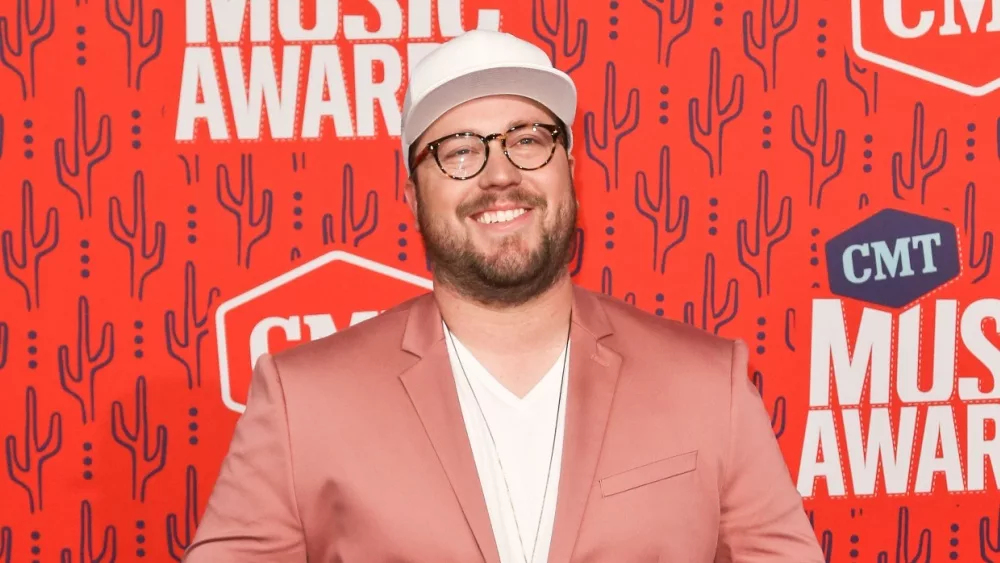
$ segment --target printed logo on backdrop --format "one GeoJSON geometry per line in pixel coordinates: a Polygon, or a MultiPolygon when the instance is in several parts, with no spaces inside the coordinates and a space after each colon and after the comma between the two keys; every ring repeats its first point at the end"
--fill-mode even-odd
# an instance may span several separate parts
{"type": "Polygon", "coordinates": [[[993,52],[1000,33],[1000,0],[852,0],[852,39],[854,51],[860,58],[937,85],[972,96],[982,96],[1000,88],[1000,58],[984,55],[993,52]]]}
{"type": "Polygon", "coordinates": [[[1000,299],[986,298],[960,304],[957,299],[934,298],[932,293],[960,277],[961,250],[956,227],[951,223],[887,208],[834,237],[825,245],[830,291],[841,298],[813,299],[812,316],[809,405],[797,486],[803,497],[814,497],[818,483],[824,483],[830,497],[929,493],[936,488],[950,492],[983,491],[1000,481],[1000,439],[995,431],[1000,420],[1000,350],[987,336],[988,325],[995,334],[1000,312],[1000,299]],[[956,368],[959,352],[976,359],[960,374],[956,368]]]}
{"type": "Polygon", "coordinates": [[[310,261],[221,304],[216,312],[216,328],[222,401],[227,408],[239,413],[244,411],[253,368],[260,356],[265,353],[273,354],[302,342],[316,340],[376,316],[391,306],[425,293],[433,287],[430,280],[336,249],[310,261]]]}
{"type": "MultiPolygon", "coordinates": [[[[307,30],[300,19],[300,2],[263,0],[214,1],[186,0],[186,46],[183,65],[175,137],[179,141],[192,141],[199,121],[204,120],[211,140],[259,140],[264,121],[272,139],[312,139],[321,137],[321,131],[332,131],[337,138],[373,137],[379,129],[398,137],[401,119],[401,103],[396,99],[408,70],[439,44],[433,41],[432,30],[435,22],[443,40],[463,33],[462,0],[409,0],[405,24],[400,0],[370,2],[377,19],[351,13],[336,0],[315,0],[307,4],[315,7],[315,24],[307,30]],[[248,34],[242,32],[249,17],[248,34]]],[[[499,30],[500,11],[493,9],[479,9],[474,28],[499,30]]]]}

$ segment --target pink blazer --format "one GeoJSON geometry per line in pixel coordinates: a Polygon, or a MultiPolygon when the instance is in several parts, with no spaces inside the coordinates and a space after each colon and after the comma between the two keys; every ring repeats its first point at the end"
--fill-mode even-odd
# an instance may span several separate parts
{"type": "MultiPolygon", "coordinates": [[[[187,563],[262,562],[358,562],[499,563],[498,553],[462,418],[435,299],[427,293],[348,330],[258,360],[246,405],[186,558],[187,563]]],[[[574,290],[571,364],[563,463],[549,562],[822,562],[824,558],[782,456],[758,392],[747,377],[748,351],[742,341],[727,340],[576,286],[574,290]]]]}

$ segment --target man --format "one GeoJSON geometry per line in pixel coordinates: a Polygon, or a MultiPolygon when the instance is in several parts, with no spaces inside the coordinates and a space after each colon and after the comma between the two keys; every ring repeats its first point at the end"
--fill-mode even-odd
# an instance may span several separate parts
{"type": "Polygon", "coordinates": [[[577,207],[573,185],[572,128],[577,92],[570,78],[552,67],[543,51],[508,34],[476,30],[449,41],[414,67],[404,104],[402,142],[410,177],[405,191],[433,267],[434,290],[352,328],[281,353],[262,356],[256,366],[247,403],[186,560],[192,563],[238,561],[443,562],[821,562],[823,558],[777,445],[759,395],[747,378],[747,346],[654,316],[574,285],[568,275],[577,207]]]}

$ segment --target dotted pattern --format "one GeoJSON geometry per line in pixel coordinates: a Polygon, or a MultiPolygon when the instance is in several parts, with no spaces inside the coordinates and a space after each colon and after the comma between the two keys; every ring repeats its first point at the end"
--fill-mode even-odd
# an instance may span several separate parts
{"type": "Polygon", "coordinates": [[[195,407],[191,407],[188,412],[191,419],[188,425],[188,428],[191,433],[188,440],[190,445],[197,445],[199,441],[197,434],[199,427],[196,418],[198,415],[198,409],[195,407]]]}
{"type": "MultiPolygon", "coordinates": [[[[614,241],[609,237],[613,236],[615,231],[613,226],[609,224],[606,228],[605,231],[609,238],[605,243],[605,247],[610,250],[614,248],[614,241]]],[[[608,211],[606,214],[606,218],[609,223],[615,219],[615,215],[613,211],[608,211]]]]}
{"type": "Polygon", "coordinates": [[[187,237],[187,241],[191,244],[197,243],[197,237],[194,231],[197,227],[197,223],[194,217],[197,212],[197,207],[193,204],[188,206],[187,213],[192,217],[187,221],[187,226],[190,232],[187,237]]]}
{"type": "MultiPolygon", "coordinates": [[[[660,101],[659,108],[664,112],[659,117],[659,122],[662,124],[667,124],[669,120],[666,110],[669,108],[669,101],[665,99],[660,101]]],[[[665,97],[669,93],[669,89],[667,85],[662,85],[660,88],[660,93],[665,97]]]]}
{"type": "Polygon", "coordinates": [[[860,540],[859,536],[856,534],[852,534],[850,538],[851,548],[849,552],[850,557],[856,560],[859,555],[859,551],[857,545],[860,540]]]}
{"type": "MultiPolygon", "coordinates": [[[[29,355],[31,356],[28,362],[28,368],[33,370],[38,367],[38,363],[34,356],[38,349],[33,345],[29,345],[29,355]],[[35,353],[31,352],[35,349],[35,353]]],[[[37,331],[32,330],[27,333],[28,340],[34,342],[37,338],[37,331]]]]}
{"type": "MultiPolygon", "coordinates": [[[[41,534],[38,530],[31,531],[30,537],[32,541],[31,550],[30,550],[33,555],[40,555],[41,549],[37,542],[41,539],[41,534]]],[[[37,559],[33,559],[31,563],[37,563],[40,561],[37,559]]]]}
{"type": "MultiPolygon", "coordinates": [[[[714,5],[714,11],[720,14],[724,10],[724,6],[722,2],[716,2],[714,5]]],[[[713,21],[714,25],[718,26],[722,26],[723,22],[721,15],[717,15],[713,21]]]]}
{"type": "MultiPolygon", "coordinates": [[[[619,18],[613,14],[610,18],[610,24],[612,29],[609,33],[609,38],[612,40],[616,40],[619,36],[618,32],[616,28],[619,22],[619,18]]],[[[616,1],[611,1],[610,4],[610,9],[615,12],[619,7],[619,3],[616,1]]]]}
{"type": "Polygon", "coordinates": [[[136,537],[136,541],[139,546],[136,550],[136,556],[141,558],[146,555],[145,549],[141,546],[147,541],[145,535],[143,531],[145,528],[145,524],[144,520],[137,520],[136,523],[137,534],[136,537]]]}
{"type": "Polygon", "coordinates": [[[406,237],[406,232],[408,231],[408,227],[406,223],[399,223],[398,229],[401,234],[400,238],[398,239],[397,243],[400,248],[397,258],[402,262],[406,261],[408,256],[405,250],[408,244],[408,241],[406,237]]]}
{"type": "MultiPolygon", "coordinates": [[[[138,124],[134,124],[131,129],[132,134],[137,137],[131,141],[131,145],[133,149],[137,149],[141,148],[141,141],[137,138],[142,129],[138,124]]],[[[141,112],[137,109],[134,109],[131,113],[132,120],[138,121],[141,116],[141,112]]]]}
{"type": "MultiPolygon", "coordinates": [[[[665,299],[664,293],[658,293],[654,296],[657,303],[663,303],[665,299]]],[[[664,310],[661,306],[657,306],[654,313],[658,316],[662,316],[665,314],[664,310]]]]}
{"type": "MultiPolygon", "coordinates": [[[[27,133],[26,132],[24,139],[25,143],[27,146],[24,151],[24,155],[26,159],[32,159],[34,155],[34,152],[31,147],[34,141],[33,136],[27,133]]],[[[33,121],[30,119],[26,119],[24,122],[24,126],[25,130],[30,131],[33,127],[33,121]]]]}
{"type": "MultiPolygon", "coordinates": [[[[812,255],[810,258],[810,265],[815,268],[819,265],[818,250],[818,245],[815,241],[811,243],[810,248],[812,255]]],[[[813,228],[810,233],[814,240],[820,233],[820,230],[817,228],[813,228]]],[[[819,282],[814,282],[811,288],[819,288],[820,286],[819,282]]],[[[822,274],[817,272],[816,275],[820,275],[822,274]]]]}
{"type": "Polygon", "coordinates": [[[79,66],[84,66],[87,62],[86,56],[83,53],[87,47],[83,37],[86,33],[86,27],[82,25],[76,28],[76,32],[81,38],[76,45],[76,48],[80,53],[77,58],[76,61],[79,66]]]}
{"type": "Polygon", "coordinates": [[[971,122],[967,124],[967,131],[969,132],[969,136],[966,141],[966,145],[969,149],[965,156],[967,161],[973,161],[975,158],[974,148],[976,143],[975,139],[972,134],[976,131],[976,124],[971,122]]]}
{"type": "MultiPolygon", "coordinates": [[[[870,161],[872,159],[873,153],[870,147],[873,141],[873,135],[870,133],[865,135],[864,140],[866,147],[863,154],[866,161],[870,161]]],[[[873,168],[871,162],[866,162],[862,168],[864,173],[870,173],[873,168]]]]}
{"type": "MultiPolygon", "coordinates": [[[[821,58],[825,57],[827,53],[825,48],[821,46],[827,42],[827,34],[820,32],[817,37],[817,41],[820,46],[817,50],[817,56],[821,58]]],[[[818,20],[818,27],[821,29],[825,29],[827,26],[827,21],[824,17],[818,20]]]]}
{"type": "Polygon", "coordinates": [[[949,541],[949,545],[953,548],[952,549],[949,554],[949,558],[952,560],[960,560],[960,555],[957,549],[959,544],[958,538],[955,534],[959,531],[959,525],[956,523],[951,523],[950,530],[953,534],[949,541]]]}
{"type": "MultiPolygon", "coordinates": [[[[300,230],[303,228],[303,224],[301,220],[301,217],[303,213],[303,209],[300,203],[297,203],[293,209],[293,213],[297,218],[293,223],[293,228],[296,230],[300,230]]],[[[303,193],[300,191],[295,191],[293,194],[293,199],[297,202],[301,202],[303,199],[303,193]]]]}
{"type": "MultiPolygon", "coordinates": [[[[765,137],[761,144],[764,149],[771,149],[772,144],[769,138],[772,132],[771,124],[768,124],[763,127],[762,132],[765,137]]],[[[769,109],[763,112],[763,117],[766,122],[770,122],[772,118],[773,114],[769,109]]]]}
{"type": "Polygon", "coordinates": [[[764,343],[766,339],[766,332],[765,328],[767,321],[765,315],[757,318],[757,324],[760,328],[756,334],[756,339],[758,343],[756,350],[757,354],[763,355],[766,351],[764,343]]]}
{"type": "Polygon", "coordinates": [[[714,224],[708,228],[708,233],[712,236],[717,236],[718,230],[715,224],[718,220],[719,217],[717,212],[715,210],[719,203],[718,199],[714,197],[709,199],[709,205],[712,210],[709,215],[709,221],[714,224]]]}
{"type": "Polygon", "coordinates": [[[81,277],[85,279],[89,278],[90,274],[90,270],[88,266],[90,262],[90,256],[87,251],[88,251],[90,244],[88,239],[84,239],[80,241],[80,246],[83,251],[80,257],[80,261],[83,266],[80,273],[81,277]]]}
{"type": "MultiPolygon", "coordinates": [[[[83,464],[85,468],[82,475],[85,480],[90,480],[93,478],[93,474],[90,468],[92,461],[92,456],[88,454],[83,457],[83,464]]],[[[89,442],[83,442],[83,448],[84,452],[91,452],[93,448],[92,444],[89,442]]]]}
{"type": "MultiPolygon", "coordinates": [[[[144,343],[144,338],[140,332],[134,338],[134,342],[136,345],[136,349],[134,352],[135,357],[140,359],[144,357],[144,352],[142,348],[142,344],[144,343]]],[[[134,326],[137,332],[142,330],[144,326],[142,320],[137,320],[134,322],[134,326]]]]}

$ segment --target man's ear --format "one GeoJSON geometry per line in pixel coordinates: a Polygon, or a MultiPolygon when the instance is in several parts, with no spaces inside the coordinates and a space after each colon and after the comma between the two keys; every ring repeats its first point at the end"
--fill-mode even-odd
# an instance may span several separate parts
{"type": "Polygon", "coordinates": [[[414,174],[407,177],[404,188],[405,197],[408,207],[409,207],[414,218],[415,227],[418,232],[420,231],[419,221],[417,220],[418,212],[418,199],[416,193],[417,190],[414,178],[416,173],[414,171],[414,174]]]}

